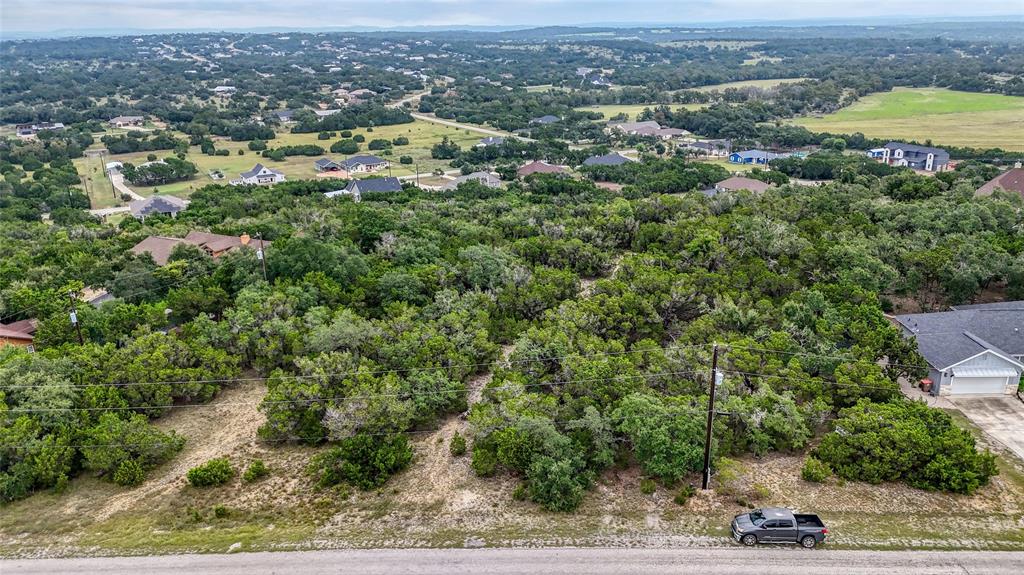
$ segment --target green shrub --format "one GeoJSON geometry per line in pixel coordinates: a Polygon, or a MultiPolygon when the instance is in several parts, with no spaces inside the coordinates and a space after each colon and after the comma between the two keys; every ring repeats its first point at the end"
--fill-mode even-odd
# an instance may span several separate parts
{"type": "Polygon", "coordinates": [[[516,486],[513,492],[512,496],[514,500],[519,501],[525,501],[529,494],[529,489],[526,483],[521,483],[516,486]]]}
{"type": "Polygon", "coordinates": [[[496,446],[491,442],[475,441],[473,447],[471,465],[474,471],[478,476],[485,477],[492,476],[496,471],[498,462],[496,446]]]}
{"type": "Polygon", "coordinates": [[[640,491],[644,494],[648,495],[653,494],[656,490],[656,484],[654,480],[649,478],[643,478],[640,483],[640,491]]]}
{"type": "Polygon", "coordinates": [[[249,464],[243,475],[243,480],[248,483],[254,482],[268,475],[269,473],[269,469],[261,459],[256,459],[249,464]]]}
{"type": "Polygon", "coordinates": [[[145,472],[139,463],[133,459],[126,459],[119,464],[114,474],[113,481],[117,484],[123,486],[136,486],[142,483],[145,478],[145,472]]]}
{"type": "Polygon", "coordinates": [[[458,457],[464,455],[467,450],[466,439],[457,432],[455,432],[450,442],[449,450],[451,455],[454,457],[458,457]]]}
{"type": "Polygon", "coordinates": [[[395,473],[405,468],[412,459],[413,453],[406,436],[402,434],[391,435],[383,438],[363,434],[359,434],[343,440],[335,447],[313,458],[310,465],[310,472],[318,478],[318,486],[323,487],[333,486],[344,482],[364,490],[370,490],[381,486],[395,473]]]}
{"type": "Polygon", "coordinates": [[[577,508],[581,502],[589,482],[583,463],[579,458],[559,459],[545,455],[534,458],[527,473],[530,498],[548,511],[571,511],[577,508]]]}
{"type": "Polygon", "coordinates": [[[217,505],[213,507],[213,511],[214,517],[220,519],[227,518],[230,514],[230,509],[223,505],[217,505]]]}
{"type": "Polygon", "coordinates": [[[808,456],[801,471],[801,478],[806,481],[819,483],[824,481],[831,476],[832,472],[831,468],[826,464],[812,456],[808,456]]]}
{"type": "Polygon", "coordinates": [[[691,485],[686,485],[679,490],[675,496],[673,500],[677,505],[684,506],[688,501],[696,492],[696,488],[691,485]]]}
{"type": "Polygon", "coordinates": [[[950,416],[923,403],[904,400],[878,404],[863,399],[854,406],[843,410],[834,424],[835,431],[826,434],[821,443],[813,452],[813,456],[830,467],[838,477],[876,484],[889,481],[903,481],[914,487],[969,494],[988,482],[998,472],[994,455],[987,451],[979,452],[971,433],[955,426],[950,416]]]}
{"type": "Polygon", "coordinates": [[[400,156],[399,160],[400,164],[406,165],[410,165],[414,163],[414,160],[412,156],[405,155],[401,156],[400,156]]]}
{"type": "Polygon", "coordinates": [[[187,478],[190,484],[195,487],[204,487],[222,485],[231,479],[234,475],[234,470],[227,458],[216,458],[189,470],[187,474],[187,478]]]}

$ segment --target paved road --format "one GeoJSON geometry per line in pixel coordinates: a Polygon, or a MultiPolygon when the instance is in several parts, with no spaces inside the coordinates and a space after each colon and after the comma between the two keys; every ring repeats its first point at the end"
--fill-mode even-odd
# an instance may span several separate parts
{"type": "Polygon", "coordinates": [[[788,547],[784,548],[658,549],[486,549],[360,550],[165,556],[130,558],[101,558],[46,560],[16,560],[0,562],[0,573],[7,575],[46,575],[62,573],[85,575],[136,573],[151,575],[249,575],[299,573],[306,575],[346,574],[361,575],[428,575],[453,573],[480,575],[502,575],[521,574],[538,575],[578,573],[592,575],[650,575],[692,573],[707,575],[792,575],[796,573],[812,573],[816,575],[861,575],[887,573],[895,575],[984,575],[1020,574],[1024,565],[1024,552],[919,552],[806,550],[788,547]]]}
{"type": "Polygon", "coordinates": [[[978,397],[958,397],[950,396],[949,400],[969,419],[982,430],[1024,460],[1024,404],[1014,395],[1008,396],[978,397]]]}

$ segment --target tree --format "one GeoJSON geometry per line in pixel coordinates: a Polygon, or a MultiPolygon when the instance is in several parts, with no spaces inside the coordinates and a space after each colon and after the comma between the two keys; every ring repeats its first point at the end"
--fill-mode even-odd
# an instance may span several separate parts
{"type": "Polygon", "coordinates": [[[358,435],[345,439],[328,451],[314,457],[310,464],[309,470],[317,479],[319,486],[326,487],[343,483],[347,483],[364,490],[370,490],[381,486],[394,474],[406,467],[412,459],[413,453],[405,435],[398,434],[381,438],[364,435],[358,435]]]}
{"type": "Polygon", "coordinates": [[[431,157],[435,159],[452,159],[458,156],[461,150],[459,146],[453,142],[446,136],[444,136],[441,142],[432,146],[431,151],[431,157]]]}
{"type": "Polygon", "coordinates": [[[620,421],[616,428],[626,436],[633,448],[635,456],[646,474],[659,478],[667,485],[675,484],[687,473],[702,469],[704,430],[699,411],[674,405],[669,400],[647,395],[635,394],[623,399],[613,413],[612,419],[620,421]]]}
{"type": "Polygon", "coordinates": [[[903,400],[880,404],[862,400],[854,406],[843,410],[834,424],[834,431],[826,435],[813,455],[844,479],[878,483],[886,481],[904,481],[914,487],[970,494],[998,473],[993,454],[976,450],[975,441],[968,431],[957,428],[949,415],[922,403],[903,400]]]}

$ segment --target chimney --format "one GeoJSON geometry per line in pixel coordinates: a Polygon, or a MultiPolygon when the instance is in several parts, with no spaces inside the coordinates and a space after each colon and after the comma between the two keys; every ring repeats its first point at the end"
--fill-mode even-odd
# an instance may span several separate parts
{"type": "Polygon", "coordinates": [[[1015,162],[1014,167],[1014,168],[1018,169],[1022,168],[1022,162],[1018,160],[1018,161],[1015,162]]]}
{"type": "Polygon", "coordinates": [[[250,241],[250,237],[247,233],[243,233],[239,238],[242,245],[248,245],[250,241]]]}

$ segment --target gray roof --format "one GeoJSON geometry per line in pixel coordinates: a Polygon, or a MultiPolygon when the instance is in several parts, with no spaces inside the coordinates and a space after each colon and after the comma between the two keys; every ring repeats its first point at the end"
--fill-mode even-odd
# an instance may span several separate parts
{"type": "Polygon", "coordinates": [[[542,124],[549,124],[554,123],[560,121],[560,118],[558,116],[550,115],[545,115],[540,117],[531,119],[531,123],[542,124]]]}
{"type": "Polygon", "coordinates": [[[145,199],[130,202],[129,207],[133,216],[138,217],[146,216],[154,214],[175,214],[183,210],[188,206],[185,200],[169,195],[155,195],[145,199]]]}
{"type": "Polygon", "coordinates": [[[341,166],[337,162],[325,157],[315,161],[315,165],[318,167],[327,167],[332,165],[336,165],[341,166]]]}
{"type": "Polygon", "coordinates": [[[346,186],[345,191],[362,194],[372,192],[397,192],[402,190],[402,185],[397,177],[385,177],[381,178],[371,178],[360,180],[353,180],[346,186]]]}
{"type": "Polygon", "coordinates": [[[624,132],[631,132],[639,130],[648,129],[656,130],[661,128],[660,124],[655,121],[638,121],[636,122],[621,122],[608,124],[613,128],[619,129],[624,132]]]}
{"type": "Polygon", "coordinates": [[[631,160],[617,153],[610,153],[610,154],[588,157],[583,163],[583,165],[591,166],[596,165],[610,165],[612,166],[625,164],[631,160]]]}
{"type": "Polygon", "coordinates": [[[911,314],[900,315],[895,318],[904,328],[915,336],[920,351],[930,365],[938,369],[944,369],[989,349],[1006,357],[1024,355],[1024,301],[1007,302],[961,306],[947,312],[911,314]]]}
{"type": "Polygon", "coordinates": [[[496,136],[490,136],[480,139],[479,143],[486,146],[493,145],[500,145],[506,140],[502,137],[496,136]]]}
{"type": "Polygon", "coordinates": [[[940,148],[930,147],[904,143],[900,142],[890,141],[883,147],[892,150],[901,149],[904,153],[904,157],[912,158],[926,156],[930,153],[937,158],[944,158],[948,160],[949,156],[948,152],[940,148]]]}
{"type": "Polygon", "coordinates": [[[387,162],[383,159],[373,155],[355,155],[341,162],[341,166],[347,169],[360,165],[375,165],[387,162]]]}
{"type": "Polygon", "coordinates": [[[460,176],[452,180],[443,186],[443,189],[450,190],[456,189],[460,184],[468,182],[478,182],[489,187],[496,187],[500,186],[500,179],[489,173],[484,171],[479,171],[460,176]]]}
{"type": "Polygon", "coordinates": [[[770,160],[783,157],[782,155],[760,150],[748,150],[734,153],[744,159],[765,159],[770,160]]]}
{"type": "MultiPolygon", "coordinates": [[[[251,170],[244,172],[240,174],[242,178],[250,178],[254,177],[263,170],[266,168],[260,163],[257,163],[251,170]]],[[[271,172],[276,174],[281,175],[281,172],[271,169],[267,168],[271,172]]]]}

